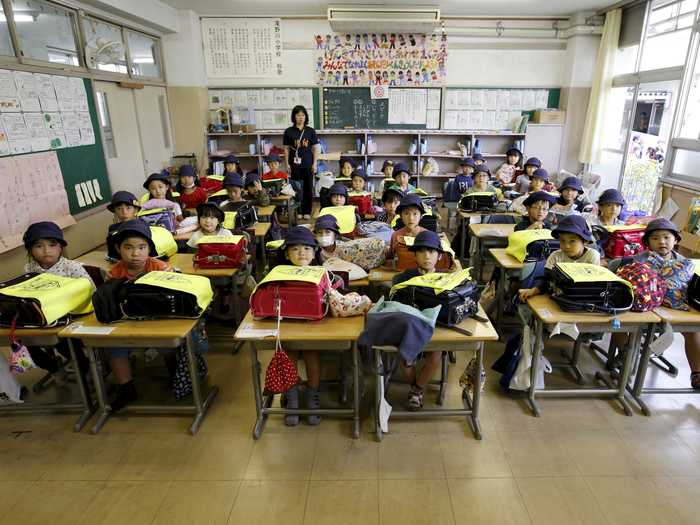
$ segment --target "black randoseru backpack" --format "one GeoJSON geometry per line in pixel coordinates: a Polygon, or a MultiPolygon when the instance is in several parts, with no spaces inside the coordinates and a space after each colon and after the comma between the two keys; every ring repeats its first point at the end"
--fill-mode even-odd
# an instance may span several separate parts
{"type": "Polygon", "coordinates": [[[100,323],[109,323],[124,319],[125,317],[122,310],[122,304],[126,301],[127,293],[127,278],[115,278],[107,281],[96,289],[93,294],[92,301],[96,318],[100,323]]]}

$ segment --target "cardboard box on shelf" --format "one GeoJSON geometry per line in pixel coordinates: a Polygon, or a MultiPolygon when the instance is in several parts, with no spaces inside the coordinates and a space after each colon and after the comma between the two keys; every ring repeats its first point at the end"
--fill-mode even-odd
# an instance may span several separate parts
{"type": "Polygon", "coordinates": [[[531,121],[531,123],[542,124],[563,124],[565,120],[565,116],[566,112],[562,110],[536,110],[533,114],[531,121]]]}
{"type": "Polygon", "coordinates": [[[255,124],[246,123],[248,124],[231,124],[231,133],[250,133],[255,132],[256,128],[255,124]]]}
{"type": "Polygon", "coordinates": [[[681,240],[679,244],[679,249],[680,253],[687,257],[692,257],[700,255],[700,237],[696,234],[691,233],[686,230],[681,230],[681,240]]]}

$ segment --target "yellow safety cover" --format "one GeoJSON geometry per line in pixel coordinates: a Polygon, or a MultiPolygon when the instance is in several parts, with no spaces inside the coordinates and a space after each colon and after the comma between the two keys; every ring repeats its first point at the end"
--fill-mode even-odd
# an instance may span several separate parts
{"type": "Polygon", "coordinates": [[[219,244],[236,244],[240,242],[244,237],[240,235],[229,236],[219,235],[205,235],[196,241],[196,244],[208,243],[219,244]]]}
{"type": "Polygon", "coordinates": [[[700,277],[700,259],[691,259],[692,264],[693,262],[694,268],[694,273],[700,277]]]}
{"type": "Polygon", "coordinates": [[[370,195],[370,193],[365,191],[349,191],[348,195],[351,197],[356,196],[363,196],[370,195]]]}
{"type": "Polygon", "coordinates": [[[138,217],[159,213],[166,211],[166,208],[152,208],[150,209],[145,209],[141,210],[136,214],[137,216],[138,217]]]}
{"type": "Polygon", "coordinates": [[[237,212],[233,212],[229,211],[230,212],[224,212],[224,220],[222,224],[223,227],[227,229],[234,229],[235,227],[235,221],[237,214],[237,212]]]}
{"type": "Polygon", "coordinates": [[[510,255],[520,262],[525,261],[527,250],[527,246],[534,241],[543,240],[548,240],[553,239],[551,231],[548,229],[534,229],[530,230],[523,230],[514,232],[508,236],[508,245],[506,249],[506,254],[510,255]]]}
{"type": "Polygon", "coordinates": [[[608,232],[625,231],[642,229],[646,229],[646,224],[627,224],[623,225],[615,225],[603,226],[608,232]]]}
{"type": "Polygon", "coordinates": [[[206,178],[211,180],[222,181],[224,180],[224,175],[208,175],[206,178]]]}
{"type": "Polygon", "coordinates": [[[266,247],[272,249],[276,249],[280,248],[283,244],[284,243],[284,239],[281,239],[277,240],[273,240],[266,243],[266,247]]]}
{"type": "Polygon", "coordinates": [[[208,307],[212,300],[213,296],[213,291],[209,278],[203,276],[161,271],[152,271],[134,281],[137,284],[142,284],[184,292],[195,296],[199,308],[203,311],[208,307]]]}
{"type": "MultiPolygon", "coordinates": [[[[455,254],[451,247],[450,243],[448,240],[441,238],[440,240],[443,251],[447,252],[451,254],[454,259],[455,254]]],[[[403,240],[404,244],[408,247],[412,246],[414,242],[414,237],[407,236],[403,236],[403,240]]]]}
{"type": "Polygon", "coordinates": [[[318,285],[327,273],[327,269],[320,266],[303,266],[305,267],[290,265],[277,265],[271,269],[269,273],[258,283],[257,288],[266,283],[282,281],[299,281],[306,282],[318,285]]]}
{"type": "Polygon", "coordinates": [[[176,254],[178,249],[177,244],[171,232],[164,228],[159,226],[150,226],[152,240],[154,243],[158,257],[171,257],[176,254]]]}
{"type": "Polygon", "coordinates": [[[470,272],[472,268],[467,268],[458,272],[450,273],[431,273],[420,275],[395,285],[391,288],[390,295],[403,288],[410,286],[417,286],[433,288],[436,295],[453,289],[464,281],[471,279],[470,272]]]}
{"type": "Polygon", "coordinates": [[[556,266],[575,283],[594,282],[620,282],[625,284],[631,289],[633,289],[632,285],[627,281],[621,278],[607,268],[599,265],[587,263],[557,263],[556,266]]]}
{"type": "Polygon", "coordinates": [[[226,189],[222,189],[210,195],[210,197],[227,196],[228,196],[227,190],[226,189]]]}
{"type": "Polygon", "coordinates": [[[69,314],[86,314],[93,311],[92,300],[93,291],[90,280],[86,278],[74,278],[61,276],[48,273],[42,273],[20,283],[0,289],[0,294],[19,298],[34,299],[38,302],[48,325],[53,324],[59,319],[69,314]]]}
{"type": "Polygon", "coordinates": [[[429,194],[424,190],[420,188],[416,188],[411,192],[413,193],[422,196],[428,196],[429,194]]]}
{"type": "Polygon", "coordinates": [[[330,215],[334,216],[336,218],[339,228],[340,233],[343,234],[351,233],[355,229],[356,223],[355,206],[348,205],[344,206],[325,207],[320,210],[319,216],[330,215]]]}

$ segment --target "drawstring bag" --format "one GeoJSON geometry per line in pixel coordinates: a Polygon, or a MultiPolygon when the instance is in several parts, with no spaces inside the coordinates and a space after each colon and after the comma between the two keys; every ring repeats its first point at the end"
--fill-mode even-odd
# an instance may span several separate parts
{"type": "MultiPolygon", "coordinates": [[[[188,354],[184,346],[180,346],[176,351],[176,363],[175,372],[173,380],[173,393],[176,400],[182,399],[192,393],[193,389],[189,368],[189,359],[188,354]]],[[[199,353],[195,353],[196,365],[198,377],[201,378],[207,377],[208,369],[207,363],[203,355],[199,353]]]]}
{"type": "Polygon", "coordinates": [[[473,395],[475,391],[477,373],[479,373],[481,377],[481,387],[480,392],[484,392],[486,384],[486,373],[482,365],[479,372],[476,371],[479,367],[477,357],[473,356],[466,366],[459,380],[459,384],[462,389],[468,391],[473,395]]]}
{"type": "Polygon", "coordinates": [[[32,369],[37,367],[27,347],[19,340],[15,337],[16,325],[16,317],[12,323],[11,330],[9,336],[11,351],[9,357],[9,365],[12,372],[16,374],[24,373],[32,369]]]}
{"type": "Polygon", "coordinates": [[[277,301],[277,333],[275,349],[275,353],[266,369],[264,391],[267,394],[280,394],[286,392],[296,385],[299,381],[299,376],[295,364],[281,346],[280,337],[281,303],[279,299],[277,301]]]}
{"type": "Polygon", "coordinates": [[[16,377],[11,371],[8,363],[3,354],[0,354],[0,405],[4,405],[18,403],[23,403],[21,397],[21,387],[16,377]]]}

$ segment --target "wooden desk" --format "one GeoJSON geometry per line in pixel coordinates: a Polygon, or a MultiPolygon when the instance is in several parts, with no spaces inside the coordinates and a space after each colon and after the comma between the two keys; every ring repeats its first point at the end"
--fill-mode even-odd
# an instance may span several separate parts
{"type": "MultiPolygon", "coordinates": [[[[74,400],[51,402],[32,402],[31,398],[25,399],[23,403],[13,403],[0,405],[0,413],[35,412],[48,412],[52,413],[79,412],[80,416],[74,425],[74,431],[78,432],[83,428],[94,412],[94,407],[82,374],[80,370],[73,345],[69,345],[71,361],[74,368],[77,388],[80,397],[79,401],[74,400]]],[[[59,334],[66,326],[59,326],[47,328],[19,328],[15,330],[15,337],[28,346],[38,346],[55,347],[59,342],[59,334]]],[[[0,328],[0,339],[7,341],[12,331],[8,328],[0,328]]],[[[41,387],[51,375],[46,375],[35,386],[41,387]]]]}
{"type": "Polygon", "coordinates": [[[393,278],[400,273],[400,271],[393,269],[385,267],[380,267],[370,270],[368,273],[368,279],[370,283],[388,282],[392,282],[393,278]]]}
{"type": "MultiPolygon", "coordinates": [[[[479,420],[480,403],[482,380],[480,372],[483,366],[484,342],[498,340],[498,334],[490,321],[480,322],[470,318],[460,323],[459,328],[472,333],[468,335],[440,326],[436,328],[430,341],[424,351],[439,351],[444,352],[446,347],[453,351],[467,351],[476,350],[477,368],[479,372],[474,380],[474,391],[471,395],[465,389],[462,394],[463,407],[459,408],[449,408],[423,409],[414,412],[400,409],[396,406],[392,407],[391,417],[449,417],[457,415],[465,415],[476,439],[482,439],[482,433],[479,420]]],[[[385,373],[382,352],[395,353],[399,350],[395,347],[378,346],[373,348],[375,367],[375,403],[374,408],[375,432],[378,440],[382,439],[382,432],[379,421],[380,407],[385,385],[384,381],[385,373]]],[[[444,389],[447,376],[447,359],[443,354],[442,363],[442,372],[437,403],[442,406],[444,399],[444,389]]],[[[479,306],[478,316],[487,318],[483,308],[479,306]]]]}
{"type": "Polygon", "coordinates": [[[271,204],[267,206],[256,206],[256,211],[259,219],[265,219],[269,222],[271,217],[274,213],[276,206],[271,204]]]}
{"type": "Polygon", "coordinates": [[[271,222],[256,222],[252,227],[247,229],[247,231],[253,234],[258,241],[257,246],[260,251],[260,261],[262,267],[258,273],[259,276],[265,272],[267,268],[267,253],[264,239],[271,227],[271,222]]]}
{"type": "MultiPolygon", "coordinates": [[[[311,410],[305,409],[291,410],[280,408],[271,408],[274,395],[263,396],[260,377],[261,367],[258,357],[258,343],[263,340],[251,330],[277,330],[277,320],[254,320],[249,310],[238,328],[234,337],[237,341],[250,341],[253,388],[257,417],[253,431],[253,438],[258,439],[262,434],[268,415],[273,414],[277,415],[296,414],[305,415],[312,414],[353,416],[353,438],[359,438],[360,430],[359,405],[360,401],[359,382],[359,357],[356,341],[364,327],[364,316],[341,318],[328,317],[318,321],[283,320],[280,324],[280,341],[285,342],[308,342],[310,347],[318,348],[318,343],[331,343],[346,342],[351,343],[353,383],[353,392],[352,409],[325,409],[311,410]]],[[[266,341],[275,341],[272,337],[266,341]]]]}
{"type": "Polygon", "coordinates": [[[107,250],[103,249],[98,249],[87,253],[77,258],[77,261],[84,265],[97,267],[107,272],[115,265],[107,259],[107,250]]]}
{"type": "Polygon", "coordinates": [[[481,282],[484,258],[488,256],[485,248],[494,247],[501,247],[507,245],[507,237],[514,232],[515,224],[486,224],[481,223],[477,224],[470,224],[469,228],[474,241],[477,243],[474,251],[476,254],[474,265],[476,278],[481,282]]]}
{"type": "Polygon", "coordinates": [[[364,278],[362,279],[351,280],[348,284],[348,288],[358,288],[367,287],[371,284],[369,278],[364,278]]]}
{"type": "MultiPolygon", "coordinates": [[[[647,344],[642,351],[631,391],[631,395],[642,411],[647,416],[651,415],[651,411],[648,406],[640,397],[644,394],[700,394],[700,391],[692,388],[660,388],[644,387],[645,380],[652,354],[652,348],[647,344]]],[[[690,311],[675,310],[665,307],[661,307],[653,311],[660,318],[661,322],[668,322],[672,327],[674,332],[700,332],[700,312],[691,307],[690,311]]]]}
{"type": "Polygon", "coordinates": [[[458,209],[458,231],[461,235],[461,252],[459,256],[462,261],[466,260],[464,250],[466,243],[467,224],[469,224],[472,218],[479,218],[482,223],[486,217],[493,215],[505,216],[522,217],[521,214],[513,212],[466,212],[458,209]]]}
{"type": "Polygon", "coordinates": [[[106,387],[96,357],[96,348],[175,348],[184,344],[188,355],[190,376],[193,390],[193,405],[143,405],[139,404],[129,405],[122,409],[120,413],[136,413],[143,414],[164,413],[179,414],[186,413],[195,415],[189,432],[194,435],[198,430],[211,404],[218,393],[218,387],[212,386],[204,399],[202,395],[191,338],[191,332],[198,322],[198,319],[168,319],[144,321],[126,321],[110,324],[99,323],[93,314],[70,325],[59,333],[61,337],[81,340],[87,350],[101,414],[92,429],[92,433],[98,433],[111,414],[111,409],[107,402],[106,387]]]}
{"type": "Polygon", "coordinates": [[[296,217],[295,208],[293,204],[294,197],[287,195],[279,195],[275,197],[271,197],[271,202],[277,205],[282,206],[286,205],[288,214],[288,226],[292,227],[297,225],[297,221],[296,217]]]}
{"type": "MultiPolygon", "coordinates": [[[[633,365],[634,357],[638,352],[644,332],[646,333],[645,348],[649,344],[654,325],[661,320],[654,312],[626,312],[617,316],[579,312],[564,312],[548,295],[540,295],[529,299],[528,304],[534,315],[536,340],[532,357],[531,376],[531,383],[528,395],[528,401],[535,416],[539,416],[540,412],[534,396],[579,397],[614,397],[619,401],[628,416],[632,416],[632,411],[624,397],[633,365]],[[611,382],[598,371],[595,378],[605,383],[608,388],[590,387],[578,389],[536,389],[536,380],[544,343],[544,325],[552,325],[558,323],[569,323],[576,324],[580,333],[595,333],[606,332],[631,334],[617,386],[613,386],[611,382]]],[[[581,342],[579,337],[574,346],[572,356],[565,365],[573,369],[579,383],[584,379],[577,365],[581,342]]]]}
{"type": "Polygon", "coordinates": [[[491,248],[489,251],[490,255],[494,258],[496,265],[503,269],[500,275],[497,292],[497,298],[496,325],[500,327],[500,323],[504,309],[504,299],[507,292],[508,281],[508,277],[520,272],[524,265],[512,256],[506,253],[506,248],[491,248]]]}

